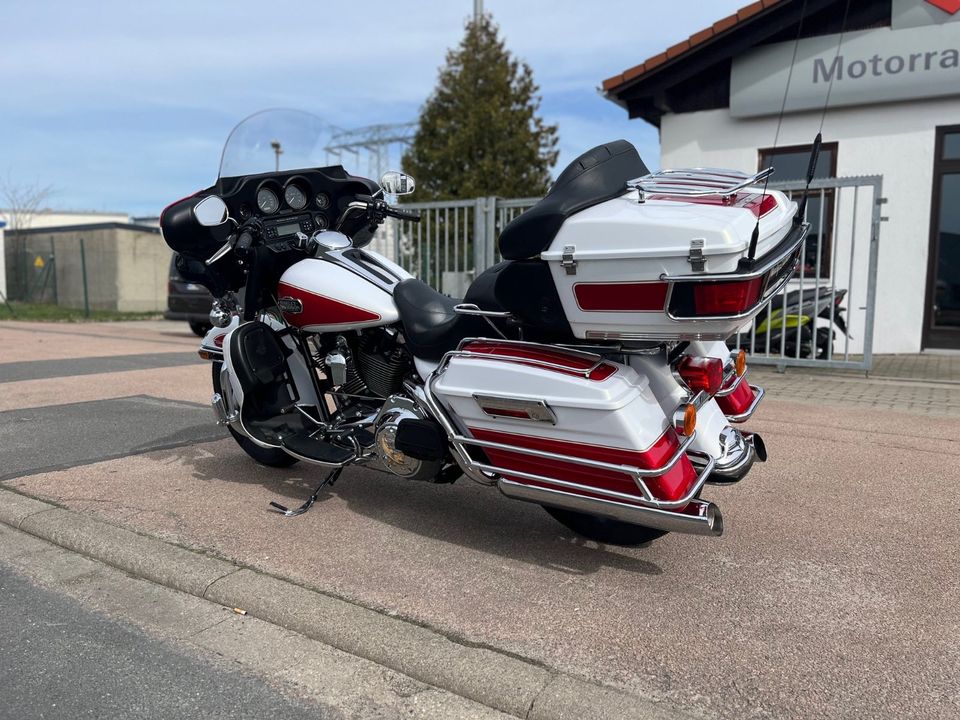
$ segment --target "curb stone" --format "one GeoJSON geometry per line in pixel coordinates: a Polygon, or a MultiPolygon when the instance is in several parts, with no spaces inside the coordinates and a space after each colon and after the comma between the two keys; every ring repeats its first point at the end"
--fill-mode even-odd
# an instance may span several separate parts
{"type": "Polygon", "coordinates": [[[681,720],[690,716],[643,698],[609,687],[591,683],[494,650],[463,645],[435,631],[289,582],[145,536],[5,489],[0,489],[0,522],[24,532],[148,580],[229,607],[242,607],[251,615],[447,691],[520,718],[535,720],[579,720],[592,717],[625,720],[681,720]]]}

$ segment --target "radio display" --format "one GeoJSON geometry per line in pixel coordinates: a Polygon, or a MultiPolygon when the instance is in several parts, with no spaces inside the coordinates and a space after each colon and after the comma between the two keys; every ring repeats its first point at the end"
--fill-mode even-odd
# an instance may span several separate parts
{"type": "Polygon", "coordinates": [[[295,222],[276,226],[278,236],[284,236],[297,233],[301,230],[299,222],[295,222]]]}

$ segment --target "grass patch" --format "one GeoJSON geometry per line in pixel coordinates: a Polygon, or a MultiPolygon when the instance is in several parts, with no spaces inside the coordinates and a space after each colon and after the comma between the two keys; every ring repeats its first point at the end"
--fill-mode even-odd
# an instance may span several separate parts
{"type": "Polygon", "coordinates": [[[51,304],[12,302],[8,305],[0,302],[0,320],[38,321],[47,322],[93,322],[156,319],[162,318],[162,312],[123,312],[104,310],[91,310],[87,317],[83,309],[69,308],[51,304]]]}

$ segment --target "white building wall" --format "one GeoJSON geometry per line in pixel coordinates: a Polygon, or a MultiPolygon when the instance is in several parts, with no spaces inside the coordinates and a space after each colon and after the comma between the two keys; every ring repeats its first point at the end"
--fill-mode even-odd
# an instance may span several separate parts
{"type": "MultiPolygon", "coordinates": [[[[891,219],[881,225],[874,341],[874,353],[913,353],[921,351],[930,227],[935,136],[935,127],[960,122],[960,99],[941,99],[828,110],[823,129],[823,142],[838,142],[837,175],[843,177],[863,175],[883,175],[883,195],[889,199],[882,212],[891,219]]],[[[773,147],[778,118],[732,119],[726,109],[663,116],[661,127],[661,168],[700,166],[725,167],[746,170],[757,168],[759,160],[758,149],[773,147]]],[[[820,123],[820,112],[785,115],[776,146],[811,145],[820,123]]],[[[865,253],[860,252],[865,234],[858,218],[854,291],[849,306],[855,316],[865,297],[865,253]]],[[[845,267],[837,266],[837,287],[845,287],[845,267]]],[[[841,218],[840,237],[849,218],[841,218]]],[[[869,218],[862,210],[857,216],[869,218]]]]}

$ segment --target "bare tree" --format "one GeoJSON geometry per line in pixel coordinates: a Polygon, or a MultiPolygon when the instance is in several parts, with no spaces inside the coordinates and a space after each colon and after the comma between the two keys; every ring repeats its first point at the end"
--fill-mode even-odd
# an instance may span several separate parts
{"type": "Polygon", "coordinates": [[[0,214],[7,223],[6,235],[13,240],[13,252],[7,254],[13,261],[12,286],[19,289],[25,288],[27,279],[24,274],[23,263],[19,261],[26,249],[26,241],[21,232],[28,229],[41,206],[55,193],[52,185],[42,185],[38,182],[16,184],[10,175],[4,180],[0,180],[0,214]]]}

